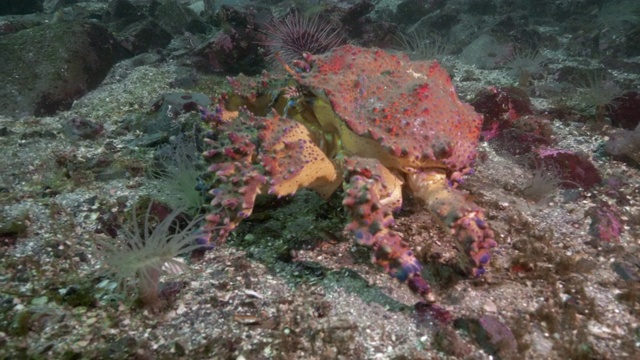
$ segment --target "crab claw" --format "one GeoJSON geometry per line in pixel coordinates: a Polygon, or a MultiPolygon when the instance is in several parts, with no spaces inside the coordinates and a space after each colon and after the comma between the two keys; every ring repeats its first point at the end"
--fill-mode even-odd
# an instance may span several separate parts
{"type": "Polygon", "coordinates": [[[391,210],[401,202],[401,193],[395,190],[401,189],[402,181],[374,159],[354,158],[345,159],[346,196],[343,203],[350,215],[352,221],[347,227],[355,236],[358,243],[373,248],[373,262],[384,268],[387,273],[402,282],[406,282],[409,288],[428,302],[433,303],[435,299],[428,284],[421,276],[422,266],[407,243],[403,240],[399,234],[389,229],[394,223],[391,210]]]}
{"type": "Polygon", "coordinates": [[[489,229],[482,217],[482,212],[478,210],[468,213],[456,221],[451,227],[454,234],[460,243],[462,249],[467,255],[468,260],[463,262],[463,266],[472,276],[476,277],[482,275],[486,272],[485,265],[487,265],[490,259],[490,249],[497,245],[494,239],[493,231],[489,229]]]}
{"type": "Polygon", "coordinates": [[[424,298],[428,304],[435,303],[436,299],[431,292],[430,286],[428,284],[420,274],[421,273],[414,273],[407,281],[407,285],[413,292],[418,294],[424,298]]]}
{"type": "Polygon", "coordinates": [[[428,172],[417,172],[408,176],[408,182],[415,195],[426,203],[427,208],[438,217],[445,227],[451,231],[457,241],[458,248],[462,254],[462,268],[474,277],[482,275],[486,272],[486,266],[490,259],[490,249],[498,245],[494,239],[494,234],[485,221],[482,209],[467,201],[464,193],[448,185],[448,179],[445,173],[440,171],[432,171],[428,172]]]}

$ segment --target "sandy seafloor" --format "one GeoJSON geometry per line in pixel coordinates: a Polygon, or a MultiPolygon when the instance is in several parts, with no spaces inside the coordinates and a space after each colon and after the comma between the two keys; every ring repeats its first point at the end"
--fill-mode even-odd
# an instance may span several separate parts
{"type": "MultiPolygon", "coordinates": [[[[139,196],[155,193],[154,182],[142,174],[101,181],[90,178],[58,188],[54,195],[45,190],[59,170],[54,160],[63,152],[80,162],[109,151],[120,161],[148,161],[150,153],[128,149],[126,143],[140,134],[113,132],[125,114],[146,111],[158,94],[169,91],[175,68],[169,64],[137,67],[121,78],[109,77],[103,85],[75,103],[71,110],[49,118],[0,119],[0,125],[10,132],[0,138],[0,181],[6,191],[0,193],[0,212],[5,219],[19,219],[26,224],[26,236],[19,237],[13,245],[0,247],[0,302],[4,332],[0,332],[0,354],[4,359],[33,358],[72,359],[97,358],[176,359],[430,359],[434,358],[629,359],[640,357],[639,297],[640,184],[639,167],[593,156],[592,160],[604,178],[616,177],[625,181],[617,195],[625,198],[623,211],[624,231],[618,242],[601,242],[590,235],[587,211],[599,199],[608,199],[599,188],[575,197],[564,189],[552,192],[547,200],[535,204],[519,194],[533,173],[521,161],[495,151],[491,144],[482,143],[476,171],[463,186],[485,210],[498,241],[487,276],[470,280],[452,273],[445,264],[456,255],[451,243],[431,216],[408,196],[396,228],[430,263],[428,275],[440,305],[449,311],[455,321],[445,324],[412,309],[419,299],[405,287],[364,260],[368,255],[338,226],[329,230],[321,214],[332,208],[334,219],[342,219],[339,195],[327,204],[312,193],[303,191],[294,198],[261,206],[258,220],[248,220],[229,241],[191,264],[191,271],[164,281],[184,285],[163,310],[154,312],[134,306],[129,297],[110,297],[98,286],[101,258],[95,250],[97,219],[106,211],[118,212],[117,203],[132,204],[139,196]],[[60,124],[78,114],[104,125],[106,135],[92,140],[71,141],[60,134],[60,124]],[[281,229],[281,237],[297,236],[316,245],[297,249],[290,263],[264,255],[271,244],[281,243],[276,232],[263,229],[281,229]],[[484,341],[473,326],[480,319],[494,321],[505,339],[484,341]],[[78,291],[96,299],[89,305],[71,304],[67,296],[78,291]]],[[[591,154],[606,137],[586,124],[552,120],[555,146],[591,154]]],[[[463,99],[485,86],[512,82],[503,72],[474,70],[483,81],[462,82],[453,77],[463,99]]],[[[542,108],[545,101],[533,98],[535,106],[542,108]]]]}

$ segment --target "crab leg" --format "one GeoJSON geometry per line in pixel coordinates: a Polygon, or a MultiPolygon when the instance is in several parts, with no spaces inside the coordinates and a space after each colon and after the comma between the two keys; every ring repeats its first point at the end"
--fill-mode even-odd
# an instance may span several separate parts
{"type": "Polygon", "coordinates": [[[234,114],[220,108],[206,118],[215,134],[215,139],[205,139],[211,148],[202,155],[213,164],[207,169],[212,173],[210,213],[206,218],[205,230],[208,234],[209,242],[222,243],[238,224],[252,213],[256,197],[263,192],[279,196],[294,194],[298,189],[304,188],[313,189],[325,198],[329,197],[341,183],[341,178],[333,163],[312,140],[312,133],[301,124],[272,112],[269,117],[252,116],[245,108],[234,114]]]}
{"type": "Polygon", "coordinates": [[[426,203],[426,207],[441,221],[445,229],[449,229],[457,241],[459,250],[468,256],[462,257],[462,267],[473,276],[479,276],[485,273],[485,266],[490,260],[490,249],[496,246],[493,231],[489,228],[484,219],[483,210],[466,200],[466,194],[450,186],[446,174],[442,171],[432,170],[434,171],[412,173],[407,176],[409,185],[415,195],[426,203]]]}
{"type": "Polygon", "coordinates": [[[393,174],[375,159],[355,158],[345,159],[345,186],[346,194],[343,203],[350,215],[352,221],[347,227],[354,235],[358,243],[373,248],[373,262],[383,267],[387,273],[401,281],[406,282],[410,289],[421,296],[430,303],[435,301],[428,284],[421,276],[422,266],[407,243],[403,240],[399,234],[388,228],[395,223],[392,214],[392,208],[400,206],[402,181],[399,177],[393,174]]]}

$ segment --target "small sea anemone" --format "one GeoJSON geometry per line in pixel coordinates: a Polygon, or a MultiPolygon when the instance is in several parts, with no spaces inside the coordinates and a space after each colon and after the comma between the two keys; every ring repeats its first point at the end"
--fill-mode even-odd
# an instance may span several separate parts
{"type": "Polygon", "coordinates": [[[198,166],[197,151],[195,143],[190,141],[184,137],[178,137],[175,143],[161,148],[157,152],[160,169],[154,170],[151,175],[159,180],[155,182],[158,191],[156,195],[158,199],[174,208],[181,208],[190,215],[195,215],[200,211],[205,202],[206,192],[203,188],[201,176],[203,170],[198,166]]]}
{"type": "Polygon", "coordinates": [[[413,60],[430,60],[435,59],[441,61],[451,50],[451,46],[441,35],[436,32],[431,32],[419,30],[413,30],[405,34],[401,33],[397,39],[406,54],[413,60]]]}
{"type": "Polygon", "coordinates": [[[618,242],[620,237],[624,230],[624,222],[620,210],[614,206],[603,201],[599,201],[595,206],[587,210],[586,215],[591,218],[591,223],[589,227],[589,234],[601,241],[610,242],[618,242]]]}
{"type": "Polygon", "coordinates": [[[595,113],[596,121],[603,123],[607,107],[616,107],[615,99],[624,93],[607,75],[606,71],[595,71],[587,74],[586,78],[581,81],[577,81],[573,84],[578,88],[577,106],[582,108],[582,110],[588,113],[595,113]]]}
{"type": "Polygon", "coordinates": [[[632,26],[635,25],[640,24],[640,7],[636,0],[621,0],[617,1],[603,1],[600,10],[598,11],[595,23],[597,27],[604,30],[609,29],[618,30],[628,25],[632,26]]]}
{"type": "Polygon", "coordinates": [[[158,303],[159,283],[161,274],[178,274],[188,269],[187,265],[177,257],[189,254],[202,246],[198,240],[202,237],[197,228],[203,217],[195,218],[184,227],[179,228],[179,216],[182,212],[182,209],[175,210],[169,214],[152,229],[156,217],[151,215],[152,203],[147,209],[143,219],[138,218],[134,207],[129,224],[123,228],[122,236],[126,242],[119,246],[113,243],[102,240],[98,241],[103,257],[103,270],[108,274],[118,283],[123,286],[133,279],[137,278],[139,290],[139,296],[145,305],[154,306],[158,303]]]}
{"type": "Polygon", "coordinates": [[[282,19],[276,19],[270,24],[265,24],[265,28],[264,32],[267,36],[267,40],[263,43],[269,48],[271,58],[277,61],[276,57],[288,64],[296,60],[302,60],[305,52],[314,55],[321,54],[331,50],[336,47],[342,42],[343,38],[338,25],[332,22],[328,22],[321,20],[317,16],[312,18],[301,15],[297,12],[293,12],[282,19]]]}
{"type": "Polygon", "coordinates": [[[523,196],[528,199],[534,201],[539,204],[543,203],[551,198],[558,190],[562,181],[558,173],[557,169],[550,167],[540,165],[535,168],[531,178],[528,181],[521,191],[523,196]]]}
{"type": "Polygon", "coordinates": [[[510,74],[518,79],[518,84],[522,87],[527,86],[533,75],[538,73],[543,69],[543,65],[546,60],[546,57],[540,53],[539,49],[516,48],[505,60],[503,66],[508,70],[510,74]]]}

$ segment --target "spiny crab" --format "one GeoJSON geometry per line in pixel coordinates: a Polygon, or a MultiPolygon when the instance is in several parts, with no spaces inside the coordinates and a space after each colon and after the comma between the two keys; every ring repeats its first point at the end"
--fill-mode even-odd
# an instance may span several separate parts
{"type": "Polygon", "coordinates": [[[342,183],[345,196],[343,202],[351,221],[347,227],[359,243],[373,248],[373,261],[394,277],[407,283],[410,289],[431,303],[434,299],[429,286],[421,275],[422,266],[407,243],[391,227],[395,224],[392,212],[401,206],[403,188],[408,188],[414,196],[424,201],[426,206],[454,236],[465,269],[474,277],[483,274],[490,257],[490,249],[496,245],[493,233],[485,221],[482,209],[466,200],[466,194],[456,188],[464,175],[470,172],[475,155],[483,119],[471,107],[458,99],[447,72],[435,61],[411,61],[406,57],[393,55],[379,49],[369,49],[346,45],[324,55],[308,57],[296,71],[285,65],[289,74],[279,78],[265,74],[258,81],[241,76],[230,80],[233,91],[219,98],[219,105],[211,112],[203,110],[203,117],[211,129],[206,141],[211,147],[204,155],[212,165],[208,168],[213,175],[211,213],[207,216],[205,228],[212,242],[224,241],[231,230],[252,213],[256,196],[263,193],[287,196],[302,188],[311,188],[327,199],[342,183]]]}

